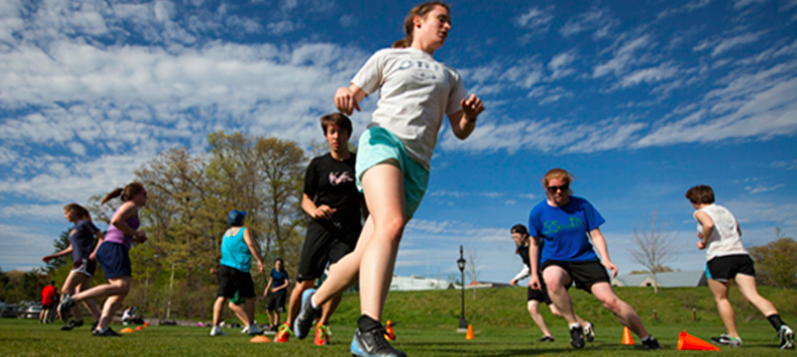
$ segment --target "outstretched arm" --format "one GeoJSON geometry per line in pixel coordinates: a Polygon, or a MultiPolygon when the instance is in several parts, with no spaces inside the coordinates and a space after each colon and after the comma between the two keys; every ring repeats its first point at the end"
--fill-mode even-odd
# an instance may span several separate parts
{"type": "Polygon", "coordinates": [[[65,256],[73,252],[73,248],[71,244],[68,247],[63,250],[53,254],[42,257],[42,261],[45,262],[45,263],[57,258],[65,256]]]}

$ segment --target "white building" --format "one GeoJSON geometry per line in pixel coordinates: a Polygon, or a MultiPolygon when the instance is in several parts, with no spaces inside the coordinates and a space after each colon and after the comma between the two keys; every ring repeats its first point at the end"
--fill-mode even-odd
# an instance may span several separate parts
{"type": "Polygon", "coordinates": [[[460,286],[444,280],[434,279],[417,276],[396,276],[394,275],[391,282],[390,291],[409,291],[432,290],[443,290],[456,288],[460,286]]]}
{"type": "MultiPolygon", "coordinates": [[[[707,282],[704,271],[687,271],[685,272],[676,272],[656,273],[656,279],[659,287],[689,287],[706,286],[707,282]]],[[[628,274],[626,275],[620,275],[610,281],[612,286],[640,287],[653,286],[653,277],[649,274],[628,274]]]]}

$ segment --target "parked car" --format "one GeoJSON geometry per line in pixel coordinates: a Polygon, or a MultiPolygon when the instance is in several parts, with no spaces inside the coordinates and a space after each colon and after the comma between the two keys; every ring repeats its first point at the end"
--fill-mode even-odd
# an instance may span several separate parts
{"type": "Polygon", "coordinates": [[[19,318],[38,319],[40,314],[42,310],[42,305],[40,304],[34,304],[24,308],[22,312],[19,316],[19,318]]]}
{"type": "Polygon", "coordinates": [[[17,317],[17,311],[16,313],[17,306],[14,304],[9,304],[2,302],[0,302],[0,317],[7,318],[12,318],[17,317]]]}

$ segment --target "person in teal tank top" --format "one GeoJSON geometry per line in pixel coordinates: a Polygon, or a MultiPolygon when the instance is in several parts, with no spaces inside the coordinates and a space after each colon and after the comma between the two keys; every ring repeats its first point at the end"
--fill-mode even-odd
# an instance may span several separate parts
{"type": "Polygon", "coordinates": [[[234,298],[237,292],[239,297],[245,299],[244,308],[246,319],[241,321],[246,326],[245,331],[252,335],[262,334],[262,330],[254,323],[254,300],[255,294],[253,281],[250,272],[252,256],[256,260],[259,273],[263,273],[264,269],[258,246],[244,225],[245,211],[232,210],[227,217],[231,227],[224,233],[221,246],[221,264],[218,277],[219,286],[213,308],[213,327],[210,333],[211,336],[222,336],[226,335],[219,326],[222,309],[226,299],[234,298]]]}

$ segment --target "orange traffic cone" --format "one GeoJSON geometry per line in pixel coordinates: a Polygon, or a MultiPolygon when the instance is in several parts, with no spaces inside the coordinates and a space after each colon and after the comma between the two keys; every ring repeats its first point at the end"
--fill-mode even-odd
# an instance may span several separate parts
{"type": "Polygon", "coordinates": [[[689,334],[684,330],[679,334],[677,349],[680,350],[693,350],[716,351],[720,351],[720,349],[706,341],[689,334]]]}
{"type": "Polygon", "coordinates": [[[634,345],[634,340],[631,332],[628,327],[624,327],[623,332],[622,339],[621,343],[624,345],[634,345]]]}
{"type": "Polygon", "coordinates": [[[120,333],[131,333],[135,332],[132,328],[126,327],[128,328],[122,328],[124,329],[120,330],[120,333]]]}
{"type": "Polygon", "coordinates": [[[144,327],[148,327],[148,325],[149,327],[148,322],[145,321],[144,323],[144,327]]]}
{"type": "Polygon", "coordinates": [[[249,340],[253,343],[258,343],[271,342],[271,340],[267,337],[262,335],[258,335],[249,340]]]}
{"type": "Polygon", "coordinates": [[[474,338],[473,330],[472,325],[473,324],[469,324],[466,336],[466,340],[473,340],[474,338]]]}
{"type": "Polygon", "coordinates": [[[138,326],[134,329],[138,331],[145,329],[141,326],[138,326]]]}

